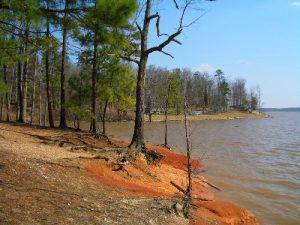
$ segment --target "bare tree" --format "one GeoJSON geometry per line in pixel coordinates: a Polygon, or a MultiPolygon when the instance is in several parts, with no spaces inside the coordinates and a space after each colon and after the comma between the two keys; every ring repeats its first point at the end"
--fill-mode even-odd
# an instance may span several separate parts
{"type": "Polygon", "coordinates": [[[181,1],[173,0],[174,6],[181,12],[179,18],[178,26],[173,34],[164,34],[160,32],[160,12],[152,13],[152,0],[146,0],[145,5],[141,5],[145,7],[143,18],[143,26],[140,26],[137,21],[136,25],[141,37],[140,44],[140,51],[138,59],[133,59],[128,56],[123,58],[133,61],[138,64],[137,86],[136,91],[136,112],[134,131],[130,147],[139,151],[145,149],[144,132],[144,108],[145,86],[145,76],[147,64],[148,59],[150,54],[154,52],[160,52],[168,56],[173,57],[172,55],[164,51],[164,48],[172,42],[179,44],[181,44],[176,38],[182,33],[183,29],[191,25],[197,21],[201,16],[198,17],[194,20],[188,24],[184,25],[184,19],[188,9],[196,7],[197,0],[185,0],[181,1]],[[148,37],[150,25],[153,20],[156,20],[156,31],[157,37],[166,36],[165,40],[156,46],[148,48],[148,37]]]}
{"type": "Polygon", "coordinates": [[[184,107],[184,111],[185,131],[186,135],[187,155],[187,160],[188,178],[188,182],[186,190],[184,197],[184,201],[183,210],[185,217],[187,218],[189,217],[191,200],[192,186],[192,176],[191,157],[191,153],[192,149],[190,136],[191,134],[190,129],[190,125],[187,120],[187,99],[185,94],[184,107]]]}
{"type": "Polygon", "coordinates": [[[259,85],[256,86],[257,101],[257,106],[259,113],[261,113],[262,101],[261,99],[262,95],[262,91],[259,85]]]}

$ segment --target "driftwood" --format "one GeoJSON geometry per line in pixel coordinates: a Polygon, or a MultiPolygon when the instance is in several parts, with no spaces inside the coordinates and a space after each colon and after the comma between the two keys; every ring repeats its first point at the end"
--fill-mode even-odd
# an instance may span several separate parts
{"type": "Polygon", "coordinates": [[[212,187],[219,191],[223,191],[221,189],[214,185],[204,180],[201,181],[212,187]]]}

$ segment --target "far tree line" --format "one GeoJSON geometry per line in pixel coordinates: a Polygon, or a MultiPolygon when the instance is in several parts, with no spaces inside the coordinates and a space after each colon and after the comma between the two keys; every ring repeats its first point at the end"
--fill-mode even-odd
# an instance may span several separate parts
{"type": "MultiPolygon", "coordinates": [[[[220,69],[213,74],[198,72],[194,72],[190,69],[168,69],[151,65],[146,69],[145,94],[145,114],[149,116],[149,122],[153,114],[167,114],[179,115],[183,113],[184,98],[185,94],[190,115],[208,114],[226,112],[231,108],[251,112],[259,109],[261,102],[261,91],[258,85],[248,91],[246,87],[246,79],[238,78],[230,81],[220,69]]],[[[97,120],[102,121],[101,132],[106,133],[105,120],[121,121],[134,119],[136,69],[127,64],[121,63],[116,59],[106,59],[106,64],[103,64],[102,75],[96,82],[96,94],[97,98],[96,111],[97,120]]],[[[26,109],[24,113],[24,122],[46,126],[59,121],[60,117],[60,60],[53,57],[50,64],[49,85],[45,78],[43,59],[35,55],[28,59],[26,97],[26,109]],[[48,95],[51,96],[49,104],[48,95]],[[51,113],[49,114],[49,105],[51,113]]],[[[92,87],[90,74],[91,70],[82,64],[74,65],[67,59],[66,66],[66,100],[64,104],[67,120],[70,126],[80,129],[80,121],[89,121],[93,116],[91,105],[92,101],[92,87]]],[[[2,66],[0,85],[0,119],[8,121],[18,121],[20,117],[20,107],[18,101],[18,65],[11,64],[2,66]]]]}
{"type": "Polygon", "coordinates": [[[183,107],[184,95],[186,98],[190,114],[209,114],[214,113],[227,112],[230,108],[245,111],[252,112],[261,108],[261,91],[259,86],[254,87],[249,90],[246,87],[246,80],[242,78],[236,78],[233,80],[229,80],[221,69],[216,70],[215,73],[211,74],[204,72],[194,72],[189,68],[181,69],[177,68],[172,70],[152,65],[150,65],[147,70],[146,77],[146,95],[145,100],[146,112],[149,116],[149,120],[151,121],[151,114],[164,113],[171,109],[173,114],[179,115],[183,113],[183,107]]]}

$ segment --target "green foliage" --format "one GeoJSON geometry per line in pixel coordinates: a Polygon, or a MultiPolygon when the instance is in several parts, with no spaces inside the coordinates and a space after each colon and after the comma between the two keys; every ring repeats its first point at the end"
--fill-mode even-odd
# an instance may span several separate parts
{"type": "Polygon", "coordinates": [[[251,107],[250,105],[251,109],[252,110],[256,110],[258,105],[258,100],[256,96],[252,96],[251,99],[251,107]]]}
{"type": "Polygon", "coordinates": [[[10,89],[8,85],[7,85],[2,81],[0,81],[0,95],[1,97],[5,95],[6,93],[10,91],[10,89]]]}
{"type": "Polygon", "coordinates": [[[137,9],[137,1],[135,0],[96,0],[96,7],[92,8],[89,13],[89,16],[94,19],[96,19],[99,23],[107,25],[115,26],[119,26],[126,25],[128,20],[132,17],[134,13],[137,9]]]}
{"type": "Polygon", "coordinates": [[[53,37],[41,36],[36,38],[36,43],[38,47],[42,50],[45,50],[52,51],[59,48],[59,44],[60,45],[57,39],[53,37]]]}
{"type": "Polygon", "coordinates": [[[168,80],[169,90],[168,99],[169,103],[173,104],[180,103],[183,101],[183,96],[181,96],[180,91],[182,88],[183,84],[183,80],[180,76],[181,71],[179,70],[181,69],[174,69],[172,73],[168,76],[168,80]]]}
{"type": "Polygon", "coordinates": [[[128,109],[128,107],[133,106],[135,103],[134,99],[130,96],[135,87],[136,83],[136,78],[128,65],[121,64],[119,60],[115,58],[111,58],[109,62],[106,58],[106,63],[103,68],[99,79],[97,85],[97,95],[102,102],[112,103],[118,101],[123,110],[128,109]]]}
{"type": "Polygon", "coordinates": [[[225,79],[223,79],[220,84],[220,89],[222,93],[223,98],[227,101],[229,101],[229,96],[231,92],[229,84],[225,79]]]}
{"type": "Polygon", "coordinates": [[[180,75],[181,72],[180,69],[175,69],[171,72],[166,72],[164,82],[160,85],[162,85],[160,88],[159,94],[164,100],[164,102],[168,102],[168,104],[179,104],[182,102],[183,98],[183,97],[180,92],[180,91],[182,88],[183,84],[183,80],[180,75]]]}
{"type": "Polygon", "coordinates": [[[89,71],[87,70],[82,70],[78,75],[74,75],[70,77],[69,81],[70,94],[70,98],[68,102],[65,106],[76,118],[78,120],[88,119],[92,117],[91,111],[90,110],[91,88],[89,71]]]}

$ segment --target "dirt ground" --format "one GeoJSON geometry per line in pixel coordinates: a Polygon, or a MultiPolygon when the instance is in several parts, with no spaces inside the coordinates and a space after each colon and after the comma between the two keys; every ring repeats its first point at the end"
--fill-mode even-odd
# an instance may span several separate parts
{"type": "MultiPolygon", "coordinates": [[[[139,159],[121,169],[116,168],[115,162],[120,152],[112,150],[125,147],[126,143],[115,139],[95,138],[87,133],[80,133],[67,130],[33,128],[28,126],[10,123],[0,123],[0,224],[131,224],[222,224],[258,224],[254,216],[247,211],[230,203],[217,201],[209,190],[203,176],[197,175],[194,180],[194,198],[192,210],[192,217],[189,221],[180,214],[180,200],[182,196],[178,190],[169,183],[173,181],[183,187],[186,180],[184,168],[180,163],[184,157],[155,146],[147,146],[151,149],[165,153],[166,157],[159,166],[147,165],[143,159],[139,159]]],[[[194,161],[194,169],[203,170],[201,165],[194,161]]]]}

